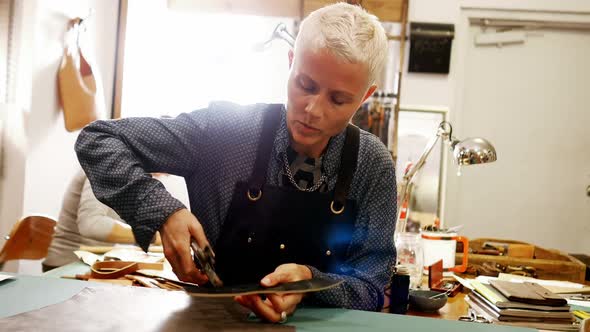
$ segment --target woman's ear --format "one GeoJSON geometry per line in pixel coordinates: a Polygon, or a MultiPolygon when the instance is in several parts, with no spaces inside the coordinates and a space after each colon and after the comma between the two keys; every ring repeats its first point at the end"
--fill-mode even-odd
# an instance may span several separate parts
{"type": "Polygon", "coordinates": [[[362,100],[361,104],[365,102],[370,96],[372,96],[377,87],[376,85],[372,85],[368,90],[362,100]]]}
{"type": "Polygon", "coordinates": [[[291,69],[293,62],[294,57],[294,53],[292,49],[290,49],[288,53],[289,63],[289,69],[291,69]]]}

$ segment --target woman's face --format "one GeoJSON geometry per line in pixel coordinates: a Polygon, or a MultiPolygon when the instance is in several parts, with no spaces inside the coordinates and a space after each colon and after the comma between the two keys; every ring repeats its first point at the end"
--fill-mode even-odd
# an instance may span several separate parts
{"type": "Polygon", "coordinates": [[[374,86],[369,87],[368,69],[366,65],[349,63],[344,61],[325,50],[315,52],[303,50],[294,56],[290,53],[291,70],[288,83],[287,124],[291,139],[292,146],[297,152],[306,154],[311,157],[317,157],[322,154],[330,138],[342,132],[355,112],[366,98],[372,94],[376,87],[374,86]]]}

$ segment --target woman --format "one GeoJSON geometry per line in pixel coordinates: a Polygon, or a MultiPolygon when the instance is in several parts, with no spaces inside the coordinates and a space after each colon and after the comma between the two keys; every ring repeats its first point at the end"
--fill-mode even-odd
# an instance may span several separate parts
{"type": "MultiPolygon", "coordinates": [[[[203,284],[208,278],[196,269],[189,251],[190,239],[195,238],[201,248],[210,243],[216,254],[217,272],[226,284],[259,281],[265,286],[323,276],[344,280],[340,287],[309,295],[305,300],[317,304],[378,311],[383,304],[383,292],[396,253],[393,244],[396,192],[393,162],[385,146],[375,137],[348,124],[357,108],[376,90],[375,80],[386,60],[387,42],[385,32],[376,18],[358,7],[340,3],[322,8],[312,13],[302,22],[294,50],[289,53],[288,102],[286,106],[261,104],[241,106],[225,103],[213,103],[206,109],[180,115],[173,119],[131,118],[114,121],[98,121],[82,130],[76,145],[78,157],[99,199],[111,206],[130,224],[139,243],[145,249],[154,232],[161,231],[165,255],[180,279],[203,284]],[[192,211],[188,210],[146,174],[155,171],[182,175],[187,183],[192,211]]],[[[303,299],[300,294],[278,295],[272,294],[264,301],[258,296],[237,297],[237,301],[268,321],[284,321],[303,299]]]]}

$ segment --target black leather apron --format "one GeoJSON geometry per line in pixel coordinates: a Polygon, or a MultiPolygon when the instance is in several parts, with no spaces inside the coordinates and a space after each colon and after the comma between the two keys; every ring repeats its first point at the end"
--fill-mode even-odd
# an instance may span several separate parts
{"type": "Polygon", "coordinates": [[[274,271],[277,266],[286,263],[293,263],[313,266],[324,272],[339,272],[350,244],[357,212],[356,201],[346,199],[348,194],[357,162],[359,142],[359,129],[351,124],[347,128],[345,142],[337,181],[334,191],[326,193],[300,191],[294,188],[274,186],[266,184],[266,174],[273,147],[275,134],[281,119],[280,105],[268,109],[264,116],[264,122],[253,173],[247,182],[241,181],[236,184],[230,208],[214,250],[216,255],[216,271],[226,285],[249,283],[257,283],[266,275],[274,271]]]}

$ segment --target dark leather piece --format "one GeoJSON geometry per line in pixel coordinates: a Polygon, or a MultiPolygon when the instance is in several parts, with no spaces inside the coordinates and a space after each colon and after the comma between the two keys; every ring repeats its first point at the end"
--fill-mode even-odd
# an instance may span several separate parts
{"type": "Polygon", "coordinates": [[[261,294],[284,293],[303,293],[314,292],[328,289],[340,285],[344,281],[324,278],[314,278],[312,279],[280,284],[274,287],[264,287],[259,284],[248,284],[219,287],[200,287],[194,284],[176,281],[170,281],[176,284],[182,286],[189,295],[200,297],[233,297],[238,295],[261,294]]]}
{"type": "Polygon", "coordinates": [[[1,319],[0,320],[1,331],[62,331],[66,332],[113,331],[177,331],[181,332],[210,331],[295,331],[294,327],[248,320],[249,311],[230,299],[218,299],[191,297],[183,292],[176,292],[138,287],[114,287],[86,288],[69,300],[32,311],[1,319]]]}

